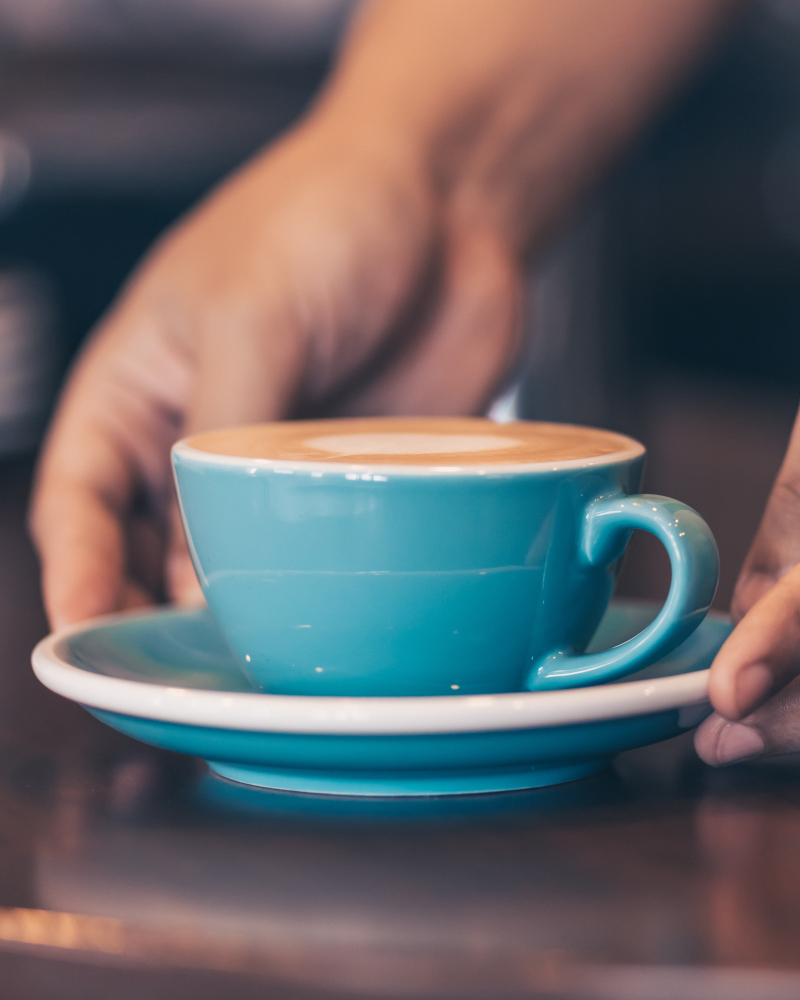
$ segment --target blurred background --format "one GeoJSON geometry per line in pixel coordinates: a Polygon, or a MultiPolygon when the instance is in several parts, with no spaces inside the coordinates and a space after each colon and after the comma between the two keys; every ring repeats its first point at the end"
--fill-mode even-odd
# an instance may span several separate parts
{"type": "Polygon", "coordinates": [[[347,0],[165,0],[0,0],[0,452],[36,448],[64,367],[151,241],[211,186],[299,116],[323,78],[352,3],[347,0]]]}
{"type": "MultiPolygon", "coordinates": [[[[607,186],[532,279],[531,352],[528,375],[521,392],[520,411],[529,416],[603,425],[623,430],[644,441],[649,453],[645,489],[679,498],[698,509],[712,527],[720,547],[721,577],[715,605],[728,609],[738,572],[756,529],[789,436],[800,393],[800,2],[773,0],[752,5],[746,18],[717,48],[614,173],[607,186]]],[[[652,537],[636,533],[618,588],[629,595],[664,596],[669,584],[669,567],[663,550],[652,537]]]]}
{"type": "MultiPolygon", "coordinates": [[[[643,440],[650,451],[646,488],[686,500],[707,518],[721,545],[722,577],[717,603],[725,608],[787,441],[800,390],[800,0],[773,0],[756,4],[694,76],[531,274],[528,352],[515,410],[522,416],[597,424],[626,431],[643,440]]],[[[38,445],[64,369],[80,343],[152,240],[221,177],[295,120],[319,87],[352,7],[351,0],[128,0],[0,0],[0,455],[31,455],[38,445]]],[[[625,593],[658,597],[668,586],[668,562],[655,542],[636,538],[619,585],[625,593]]]]}

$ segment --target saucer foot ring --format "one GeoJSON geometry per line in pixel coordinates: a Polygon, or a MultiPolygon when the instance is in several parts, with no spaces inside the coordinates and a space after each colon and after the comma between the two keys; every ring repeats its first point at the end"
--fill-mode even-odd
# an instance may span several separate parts
{"type": "Polygon", "coordinates": [[[210,769],[221,777],[243,784],[272,790],[336,796],[381,797],[426,797],[488,793],[524,790],[569,782],[597,773],[609,764],[611,758],[606,757],[543,767],[530,766],[508,770],[489,770],[460,771],[454,774],[433,773],[429,774],[342,772],[336,773],[296,770],[275,770],[208,761],[210,769]]]}

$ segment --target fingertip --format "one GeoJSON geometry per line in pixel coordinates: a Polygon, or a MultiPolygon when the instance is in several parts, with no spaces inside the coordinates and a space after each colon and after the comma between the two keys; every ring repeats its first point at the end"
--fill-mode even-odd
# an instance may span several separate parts
{"type": "Polygon", "coordinates": [[[763,736],[754,726],[728,720],[715,712],[698,727],[694,739],[695,750],[703,761],[711,766],[720,767],[759,757],[765,752],[766,746],[763,736]]]}
{"type": "Polygon", "coordinates": [[[737,722],[726,722],[719,733],[716,745],[716,766],[725,766],[754,758],[763,754],[765,750],[765,742],[758,730],[750,726],[737,722]]]}
{"type": "Polygon", "coordinates": [[[714,708],[729,720],[738,721],[749,715],[795,677],[798,671],[797,650],[800,646],[800,567],[795,567],[762,596],[747,612],[723,645],[713,663],[709,680],[709,694],[714,708]]]}
{"type": "Polygon", "coordinates": [[[740,668],[734,679],[736,714],[730,717],[737,720],[747,716],[767,700],[773,692],[775,685],[775,677],[773,669],[766,663],[756,662],[740,668]]]}
{"type": "Polygon", "coordinates": [[[771,696],[776,687],[775,669],[768,663],[763,661],[737,665],[736,661],[727,655],[728,650],[722,650],[712,668],[709,680],[709,695],[714,708],[728,720],[739,721],[753,712],[771,696]]]}
{"type": "Polygon", "coordinates": [[[56,632],[68,627],[69,625],[74,624],[69,615],[58,610],[50,610],[46,608],[46,614],[49,625],[52,632],[56,632]]]}
{"type": "Polygon", "coordinates": [[[172,602],[180,607],[191,608],[195,607],[200,608],[206,606],[206,602],[201,588],[195,577],[195,579],[184,586],[176,587],[171,595],[172,602]]]}
{"type": "Polygon", "coordinates": [[[129,580],[125,580],[122,589],[122,598],[119,608],[113,610],[137,610],[153,606],[156,603],[152,594],[140,585],[129,580]]]}
{"type": "Polygon", "coordinates": [[[205,605],[205,600],[190,557],[185,545],[170,552],[167,562],[167,579],[168,593],[171,601],[180,606],[188,607],[205,605]]]}
{"type": "Polygon", "coordinates": [[[106,572],[106,567],[90,566],[68,578],[61,576],[56,580],[52,579],[58,571],[44,574],[42,586],[47,616],[52,630],[59,630],[82,621],[97,617],[120,609],[122,603],[119,582],[113,572],[106,572]]]}
{"type": "Polygon", "coordinates": [[[724,645],[713,662],[709,677],[708,691],[710,700],[714,708],[719,715],[730,720],[737,720],[743,717],[738,705],[736,683],[736,670],[735,663],[730,663],[727,654],[727,650],[724,645]]]}
{"type": "Polygon", "coordinates": [[[111,511],[89,491],[63,488],[58,495],[52,494],[37,512],[35,538],[41,562],[41,583],[46,612],[51,626],[58,629],[119,609],[123,603],[123,547],[119,523],[111,511]]]}
{"type": "Polygon", "coordinates": [[[717,766],[716,747],[720,731],[726,721],[718,712],[714,712],[699,725],[694,734],[694,748],[701,760],[712,766],[717,766]]]}

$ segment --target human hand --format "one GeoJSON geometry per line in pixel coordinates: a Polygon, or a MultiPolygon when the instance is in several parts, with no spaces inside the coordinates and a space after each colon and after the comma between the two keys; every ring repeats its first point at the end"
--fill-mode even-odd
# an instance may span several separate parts
{"type": "Polygon", "coordinates": [[[172,504],[169,446],[177,437],[197,430],[297,415],[377,413],[480,413],[516,353],[519,332],[520,268],[507,243],[489,233],[453,228],[412,164],[377,161],[343,151],[327,131],[298,134],[254,163],[166,237],[147,260],[81,356],[62,399],[41,462],[32,510],[33,533],[42,556],[44,597],[53,627],[109,611],[151,602],[164,595],[180,601],[200,596],[172,504]]]}
{"type": "Polygon", "coordinates": [[[746,559],[736,586],[731,613],[736,627],[711,666],[709,693],[716,712],[703,722],[695,734],[695,746],[700,757],[709,764],[719,766],[765,754],[771,756],[800,750],[800,419],[799,415],[781,468],[772,491],[759,529],[746,559]]]}
{"type": "Polygon", "coordinates": [[[200,596],[173,505],[168,446],[177,438],[200,429],[294,416],[332,414],[468,414],[482,411],[515,358],[520,335],[521,262],[525,251],[537,249],[586,187],[666,92],[734,0],[609,0],[587,5],[585,0],[437,0],[385,0],[366,5],[322,98],[303,123],[237,174],[159,242],[90,339],[74,367],[45,444],[32,501],[31,530],[41,557],[45,604],[53,627],[166,597],[181,601],[200,596]]]}

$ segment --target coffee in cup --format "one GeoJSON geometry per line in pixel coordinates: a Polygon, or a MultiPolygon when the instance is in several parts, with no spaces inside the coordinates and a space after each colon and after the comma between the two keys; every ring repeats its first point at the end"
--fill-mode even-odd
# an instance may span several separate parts
{"type": "Polygon", "coordinates": [[[611,680],[644,667],[680,644],[703,618],[715,591],[719,559],[709,528],[691,508],[667,498],[638,495],[645,449],[630,437],[595,428],[528,422],[498,425],[486,419],[416,417],[281,422],[206,432],[185,439],[172,448],[175,477],[189,547],[206,600],[246,673],[267,692],[289,694],[376,696],[477,694],[574,686],[611,680]],[[635,527],[660,536],[670,555],[674,576],[665,606],[653,623],[635,638],[603,654],[582,654],[607,607],[626,542],[635,527]]]}
{"type": "Polygon", "coordinates": [[[478,418],[366,418],[343,421],[298,421],[246,426],[194,435],[188,442],[193,448],[214,454],[281,462],[308,462],[366,465],[449,467],[525,465],[590,459],[623,452],[630,448],[631,440],[614,432],[571,425],[524,422],[501,424],[478,418]]]}

